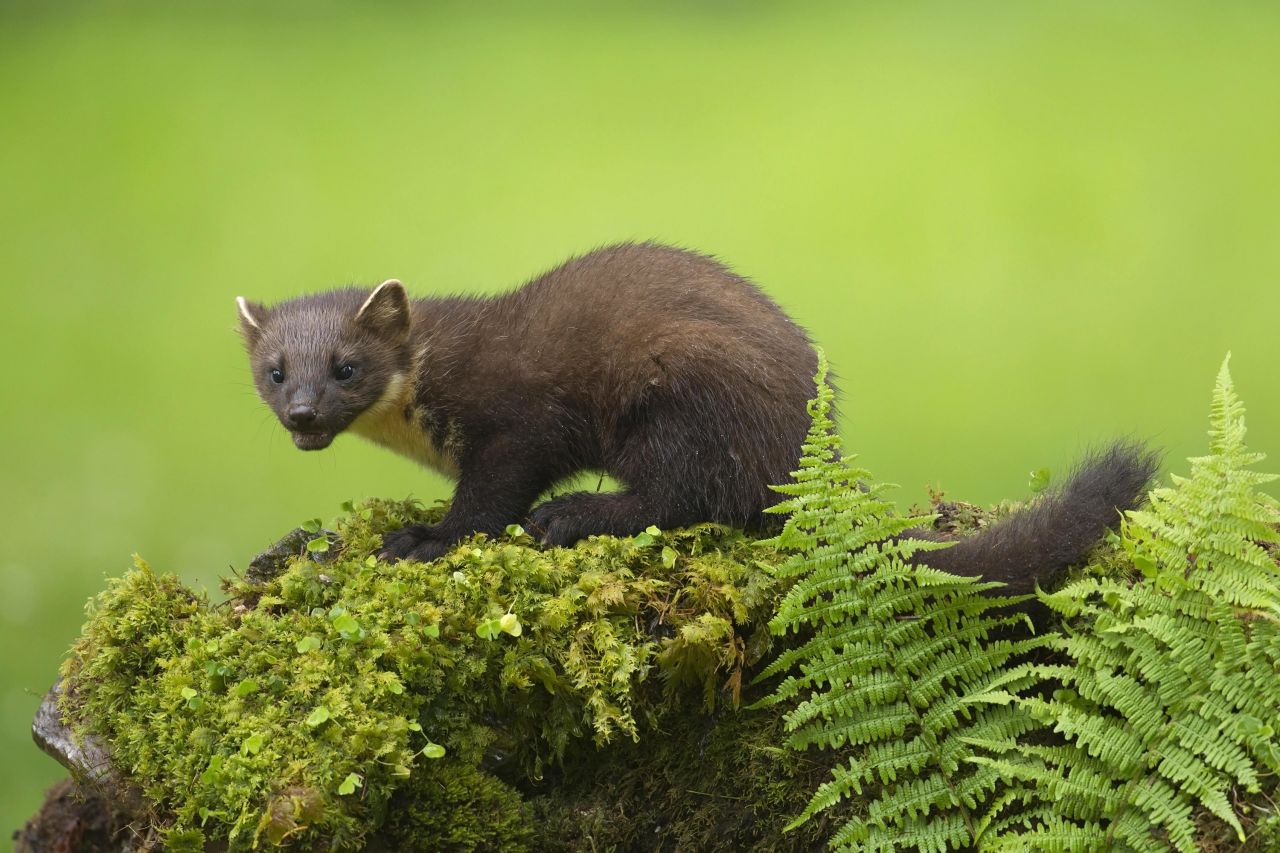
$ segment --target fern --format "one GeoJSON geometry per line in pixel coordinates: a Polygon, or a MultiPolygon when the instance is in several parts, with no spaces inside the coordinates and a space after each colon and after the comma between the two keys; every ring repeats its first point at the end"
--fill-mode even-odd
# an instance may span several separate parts
{"type": "Polygon", "coordinates": [[[775,572],[794,581],[769,626],[774,634],[803,633],[806,639],[774,660],[756,680],[789,673],[760,706],[799,700],[785,715],[789,747],[846,750],[850,755],[789,827],[794,827],[854,796],[862,797],[862,808],[836,831],[830,843],[836,849],[942,851],[970,846],[981,832],[983,805],[1001,784],[999,767],[972,762],[976,743],[1011,741],[1035,725],[1029,714],[1011,703],[1010,691],[1026,683],[1025,669],[1007,670],[1008,661],[1041,641],[991,638],[1022,618],[998,609],[1016,599],[983,596],[998,585],[908,564],[914,553],[944,546],[902,536],[933,517],[901,517],[883,496],[887,486],[871,483],[869,473],[840,457],[840,441],[830,417],[833,394],[826,382],[826,362],[820,355],[816,395],[809,408],[812,424],[793,483],[776,488],[788,497],[772,511],[791,514],[776,542],[791,554],[775,572]]]}
{"type": "Polygon", "coordinates": [[[1147,581],[1131,586],[1112,580],[1085,579],[1040,599],[1067,618],[1065,633],[1051,640],[1061,662],[1032,667],[1040,687],[1022,693],[1016,705],[1065,738],[1057,747],[1006,743],[1000,757],[973,756],[976,766],[1027,786],[1006,799],[990,827],[988,849],[1047,850],[1196,850],[1194,812],[1198,805],[1232,827],[1241,841],[1246,837],[1230,796],[1234,786],[1257,793],[1260,772],[1280,773],[1280,743],[1273,728],[1280,711],[1280,568],[1262,546],[1279,541],[1277,503],[1257,488],[1276,477],[1245,469],[1264,458],[1244,446],[1244,414],[1225,361],[1217,379],[1210,421],[1211,455],[1191,459],[1191,474],[1153,492],[1149,510],[1129,512],[1120,541],[1147,581]]]}

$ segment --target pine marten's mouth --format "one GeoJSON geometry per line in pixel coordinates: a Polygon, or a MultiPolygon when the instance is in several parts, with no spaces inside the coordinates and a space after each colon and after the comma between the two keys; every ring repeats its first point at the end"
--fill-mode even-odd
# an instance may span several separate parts
{"type": "Polygon", "coordinates": [[[334,438],[334,433],[328,432],[309,432],[293,431],[292,436],[295,446],[302,450],[320,450],[329,446],[334,438]]]}

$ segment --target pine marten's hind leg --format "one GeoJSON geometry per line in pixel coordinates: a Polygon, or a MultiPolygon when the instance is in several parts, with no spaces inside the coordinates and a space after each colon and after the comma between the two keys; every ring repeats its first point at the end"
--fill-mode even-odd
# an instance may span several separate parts
{"type": "Polygon", "coordinates": [[[574,492],[559,496],[536,507],[530,515],[528,527],[546,545],[568,546],[591,535],[629,536],[639,533],[649,526],[676,527],[691,524],[699,520],[693,513],[678,517],[649,496],[631,491],[613,493],[574,492]]]}
{"type": "Polygon", "coordinates": [[[434,525],[412,525],[384,534],[381,555],[384,559],[408,559],[426,562],[437,558],[450,550],[461,540],[477,532],[494,536],[524,517],[535,498],[555,480],[555,471],[547,467],[546,461],[555,455],[545,448],[529,448],[522,444],[518,436],[507,435],[470,450],[461,462],[461,473],[450,508],[441,521],[434,525]]]}
{"type": "Polygon", "coordinates": [[[559,496],[534,508],[529,519],[529,530],[546,544],[566,546],[590,535],[634,536],[652,524],[665,530],[710,521],[740,526],[757,517],[763,506],[763,486],[743,467],[740,456],[723,443],[723,433],[709,427],[697,408],[684,401],[679,405],[665,405],[652,401],[628,426],[625,440],[605,461],[606,470],[625,485],[618,493],[576,492],[559,496]]]}

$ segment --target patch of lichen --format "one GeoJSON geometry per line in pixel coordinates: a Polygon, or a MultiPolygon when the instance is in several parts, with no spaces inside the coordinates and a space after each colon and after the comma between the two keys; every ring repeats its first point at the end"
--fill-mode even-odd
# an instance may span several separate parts
{"type": "Polygon", "coordinates": [[[637,739],[676,713],[714,709],[721,694],[734,701],[743,673],[768,650],[765,628],[779,590],[763,566],[774,552],[741,533],[713,525],[631,538],[598,537],[568,549],[539,549],[520,533],[491,542],[478,536],[434,563],[385,564],[372,558],[384,530],[434,518],[415,504],[374,501],[343,517],[313,550],[334,559],[291,558],[282,574],[259,585],[236,579],[225,584],[231,599],[216,605],[186,589],[173,576],[155,574],[143,561],[90,603],[87,622],[62,671],[67,685],[64,712],[77,730],[105,738],[119,767],[144,789],[171,848],[193,848],[217,838],[234,850],[282,844],[357,849],[379,828],[411,833],[415,845],[461,848],[483,836],[484,846],[520,848],[524,822],[512,821],[499,843],[493,825],[436,818],[465,813],[459,797],[479,786],[485,808],[502,801],[518,811],[518,793],[481,769],[502,755],[518,779],[537,779],[573,750],[637,739]],[[396,795],[414,802],[413,815],[388,821],[388,805],[396,795]]]}

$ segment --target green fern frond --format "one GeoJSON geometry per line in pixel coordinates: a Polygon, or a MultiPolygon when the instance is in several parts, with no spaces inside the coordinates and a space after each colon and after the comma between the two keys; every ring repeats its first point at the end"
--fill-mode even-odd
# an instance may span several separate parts
{"type": "Polygon", "coordinates": [[[1025,791],[1002,802],[990,817],[987,849],[1196,850],[1195,808],[1202,808],[1245,837],[1230,796],[1234,788],[1257,792],[1262,772],[1276,772],[1280,748],[1273,722],[1280,717],[1280,568],[1264,546],[1278,541],[1276,502],[1257,487],[1277,478],[1245,469],[1264,458],[1245,447],[1244,411],[1224,361],[1216,382],[1210,418],[1210,455],[1191,459],[1191,474],[1152,492],[1150,508],[1129,513],[1120,542],[1146,579],[1133,587],[1107,580],[1084,579],[1040,600],[1066,618],[1065,633],[1051,641],[1062,662],[1031,667],[1039,685],[1019,697],[1016,705],[1063,738],[1058,745],[992,744],[996,758],[974,757],[971,761],[1026,784],[1025,791]]]}
{"type": "Polygon", "coordinates": [[[1275,526],[1280,505],[1258,487],[1279,477],[1246,469],[1266,458],[1264,454],[1249,451],[1245,444],[1244,406],[1235,392],[1228,367],[1229,355],[1220,369],[1215,386],[1210,419],[1210,455],[1191,459],[1191,476],[1175,479],[1175,486],[1152,490],[1150,509],[1132,513],[1126,529],[1136,561],[1154,563],[1157,569],[1174,580],[1180,575],[1214,600],[1263,611],[1280,619],[1280,570],[1263,545],[1280,541],[1280,535],[1275,526]]]}
{"type": "Polygon", "coordinates": [[[774,510],[790,514],[776,543],[791,553],[776,574],[796,581],[781,601],[770,627],[775,635],[800,634],[804,639],[760,672],[757,681],[786,673],[786,678],[758,706],[795,701],[785,718],[788,747],[847,750],[849,757],[817,791],[791,828],[856,796],[863,806],[832,835],[833,849],[943,851],[968,847],[975,841],[975,819],[1003,781],[996,768],[971,762],[983,743],[1013,742],[1035,724],[1031,716],[1012,702],[1012,692],[1030,681],[1030,670],[1009,671],[1008,662],[1043,641],[991,639],[1024,620],[999,609],[1015,600],[983,595],[998,586],[911,564],[914,555],[945,545],[909,538],[909,531],[932,523],[932,517],[902,517],[884,496],[887,487],[871,481],[869,473],[841,456],[830,413],[832,394],[825,381],[826,363],[820,356],[816,395],[809,408],[812,423],[794,482],[777,489],[787,497],[774,510]]]}

